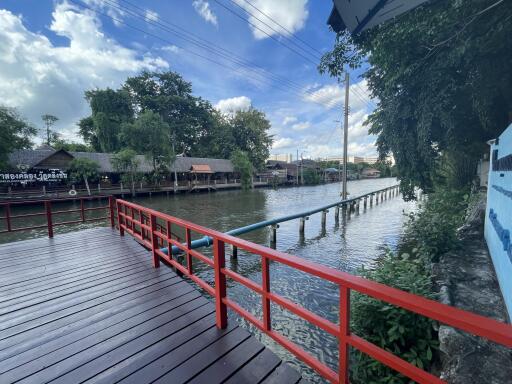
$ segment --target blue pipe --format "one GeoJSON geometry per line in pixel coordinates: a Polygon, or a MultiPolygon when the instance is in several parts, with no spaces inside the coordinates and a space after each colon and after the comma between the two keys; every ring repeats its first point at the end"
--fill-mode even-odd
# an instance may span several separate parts
{"type": "MultiPolygon", "coordinates": [[[[389,187],[362,195],[334,203],[308,211],[282,217],[259,222],[225,232],[226,235],[236,236],[269,226],[303,217],[306,217],[333,207],[346,204],[374,194],[380,192],[388,190],[397,186],[396,184],[395,186],[389,187]]],[[[207,246],[211,246],[213,243],[213,239],[208,236],[203,237],[203,238],[195,240],[191,242],[191,249],[194,249],[207,246]]],[[[178,247],[174,246],[172,248],[172,254],[177,254],[182,252],[178,247]]],[[[161,251],[167,254],[167,248],[162,248],[161,251]]]]}

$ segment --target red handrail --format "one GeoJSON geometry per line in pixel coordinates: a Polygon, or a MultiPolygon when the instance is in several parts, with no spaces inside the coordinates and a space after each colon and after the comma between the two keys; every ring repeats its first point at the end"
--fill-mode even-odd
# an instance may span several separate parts
{"type": "Polygon", "coordinates": [[[0,217],[0,221],[5,219],[6,229],[0,231],[0,234],[4,233],[25,231],[34,229],[47,228],[49,238],[53,238],[55,226],[91,222],[109,219],[112,228],[115,226],[115,213],[114,215],[115,199],[111,196],[89,196],[85,197],[77,197],[58,199],[46,199],[34,200],[30,199],[19,201],[0,202],[0,212],[3,207],[4,215],[0,217]],[[13,219],[25,218],[42,216],[46,217],[46,223],[41,225],[35,225],[24,227],[13,227],[13,219]],[[12,215],[12,208],[15,206],[32,206],[35,205],[43,205],[44,211],[40,212],[12,215]],[[80,205],[80,209],[52,210],[52,203],[68,202],[69,201],[79,201],[80,205]],[[75,220],[55,222],[53,219],[55,215],[66,214],[80,212],[80,220],[75,220]],[[95,207],[85,208],[85,201],[92,200],[104,199],[108,198],[108,205],[95,207]],[[108,215],[100,217],[87,217],[86,213],[90,211],[96,211],[98,210],[106,210],[108,215]]]}
{"type": "Polygon", "coordinates": [[[244,240],[135,204],[122,200],[117,200],[117,209],[120,234],[129,233],[152,251],[154,267],[158,267],[161,258],[195,282],[215,298],[217,327],[224,328],[227,324],[227,308],[232,309],[294,354],[332,383],[348,383],[349,361],[348,347],[352,346],[419,383],[444,383],[444,381],[350,332],[350,291],[354,290],[372,297],[400,307],[506,346],[512,348],[512,326],[378,283],[324,266],[244,240]],[[271,292],[269,266],[269,260],[277,262],[337,284],[340,292],[340,323],[336,324],[319,316],[286,298],[271,292]],[[339,342],[339,364],[337,372],[323,363],[281,334],[272,330],[270,305],[271,301],[279,305],[336,337],[339,342]],[[229,244],[262,257],[262,284],[258,284],[225,267],[225,244],[229,244]],[[261,295],[263,314],[261,321],[227,296],[226,276],[261,295]],[[190,248],[190,231],[211,237],[213,241],[214,257],[212,259],[190,248]],[[194,274],[192,266],[192,258],[198,259],[214,268],[215,285],[213,287],[194,274]],[[186,230],[186,244],[172,238],[171,229],[174,225],[186,230]],[[185,267],[173,257],[171,250],[173,245],[181,249],[186,257],[185,267]],[[149,217],[149,225],[139,219],[144,216],[149,217]],[[168,250],[167,254],[160,249],[164,243],[168,250]]]}

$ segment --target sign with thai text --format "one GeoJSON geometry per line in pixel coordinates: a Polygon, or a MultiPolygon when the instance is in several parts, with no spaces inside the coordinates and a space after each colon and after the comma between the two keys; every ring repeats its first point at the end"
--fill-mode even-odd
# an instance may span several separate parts
{"type": "Polygon", "coordinates": [[[68,179],[68,174],[60,170],[40,170],[42,171],[30,172],[0,172],[0,183],[20,183],[37,182],[35,181],[44,182],[56,182],[68,179]]]}

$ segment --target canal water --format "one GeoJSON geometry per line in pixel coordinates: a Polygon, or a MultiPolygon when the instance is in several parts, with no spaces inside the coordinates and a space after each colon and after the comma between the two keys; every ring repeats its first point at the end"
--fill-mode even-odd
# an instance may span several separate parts
{"type": "MultiPolygon", "coordinates": [[[[332,268],[353,273],[362,266],[369,267],[387,247],[394,249],[400,238],[407,213],[415,210],[415,204],[403,201],[400,197],[393,197],[364,211],[361,203],[361,215],[351,215],[350,221],[340,215],[339,225],[334,222],[334,208],[328,213],[326,232],[321,231],[321,213],[311,216],[306,223],[305,237],[301,239],[299,235],[299,220],[281,223],[277,231],[277,249],[332,268]]],[[[132,199],[137,203],[223,232],[253,223],[312,209],[340,200],[340,185],[336,184],[274,189],[259,189],[247,191],[234,190],[209,193],[157,195],[132,199]]],[[[270,263],[271,290],[334,322],[338,323],[338,287],[309,275],[277,263],[270,263]]],[[[338,348],[336,340],[325,332],[277,306],[272,304],[272,327],[337,371],[338,348]]],[[[239,251],[238,260],[230,260],[228,249],[226,261],[228,267],[259,284],[261,283],[261,262],[260,257],[239,251]]],[[[260,319],[262,314],[261,298],[239,284],[228,279],[228,296],[260,319]]],[[[230,313],[231,321],[238,321],[247,327],[284,359],[302,371],[305,378],[315,382],[323,382],[317,375],[280,346],[235,315],[230,313]]],[[[396,184],[396,180],[390,178],[352,181],[348,183],[349,196],[356,196],[396,184]]],[[[270,229],[266,228],[240,236],[245,239],[264,245],[269,245],[270,229]]],[[[5,236],[0,234],[0,242],[45,235],[45,229],[5,236]]],[[[213,275],[211,269],[202,263],[195,263],[194,268],[199,276],[213,285],[213,275]]],[[[57,228],[56,233],[86,228],[99,224],[85,223],[75,226],[57,228]]],[[[211,249],[202,249],[207,256],[211,255],[211,249]]]]}

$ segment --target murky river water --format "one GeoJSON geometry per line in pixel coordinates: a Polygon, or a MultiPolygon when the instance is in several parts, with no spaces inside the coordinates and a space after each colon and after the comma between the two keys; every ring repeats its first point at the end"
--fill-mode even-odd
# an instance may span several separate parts
{"type": "MultiPolygon", "coordinates": [[[[306,223],[305,239],[301,240],[299,236],[299,220],[281,223],[277,233],[277,249],[311,261],[344,271],[353,272],[362,265],[369,266],[383,251],[384,247],[395,247],[402,232],[402,227],[405,220],[404,213],[415,209],[414,203],[406,203],[399,197],[394,197],[363,212],[361,203],[361,214],[345,221],[340,213],[340,225],[335,225],[333,208],[328,214],[326,232],[321,231],[321,214],[314,214],[306,223]]],[[[211,193],[186,194],[135,198],[136,203],[221,231],[225,231],[264,220],[311,209],[339,200],[340,184],[330,184],[319,186],[278,189],[280,190],[260,189],[248,191],[223,191],[211,193]]],[[[338,288],[332,284],[276,263],[270,266],[272,291],[300,304],[317,314],[334,322],[338,322],[338,288]]],[[[337,342],[325,332],[301,320],[289,312],[273,305],[271,309],[273,329],[285,335],[331,367],[337,370],[337,342]]],[[[228,267],[258,283],[262,282],[260,257],[239,252],[238,260],[226,260],[228,267]]],[[[261,298],[239,284],[228,280],[228,296],[261,319],[261,298]]],[[[322,382],[315,374],[269,338],[257,332],[244,321],[236,318],[284,359],[301,370],[304,376],[314,382],[322,382]]],[[[396,184],[394,179],[349,181],[348,187],[351,197],[396,184]]],[[[46,235],[45,229],[8,235],[0,235],[0,242],[4,242],[46,235]]],[[[266,228],[241,236],[260,244],[269,245],[270,230],[266,228]]],[[[206,266],[197,264],[197,273],[209,283],[213,283],[213,273],[206,266]]],[[[90,227],[96,224],[88,223],[70,227],[59,227],[55,232],[59,233],[90,227]]],[[[25,225],[33,224],[25,221],[25,225]]]]}

